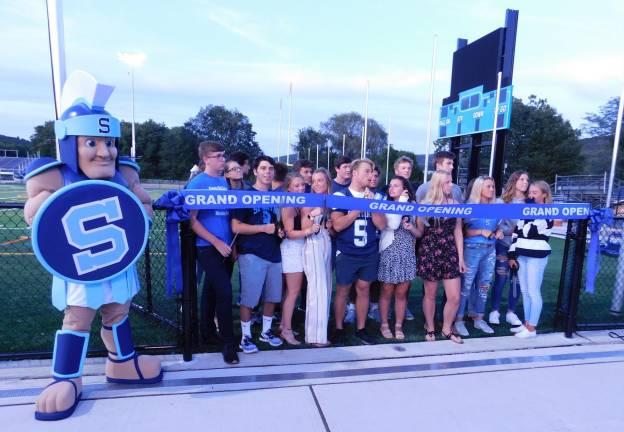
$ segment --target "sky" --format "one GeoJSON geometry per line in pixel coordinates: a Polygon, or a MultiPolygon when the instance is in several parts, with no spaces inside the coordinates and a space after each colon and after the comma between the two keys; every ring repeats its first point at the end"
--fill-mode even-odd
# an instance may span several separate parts
{"type": "MultiPolygon", "coordinates": [[[[289,83],[293,85],[291,144],[296,140],[297,129],[318,126],[334,114],[355,111],[364,115],[366,86],[369,81],[368,115],[389,130],[393,147],[424,154],[427,135],[433,42],[437,34],[432,127],[432,139],[437,138],[437,119],[442,99],[449,95],[453,51],[458,37],[473,41],[504,24],[506,8],[520,10],[514,68],[514,96],[526,100],[531,93],[546,99],[576,128],[581,127],[585,113],[594,112],[611,97],[619,95],[624,85],[624,2],[619,0],[515,1],[388,0],[382,1],[282,1],[188,0],[178,1],[64,0],[63,9],[67,73],[80,68],[93,74],[100,82],[117,86],[107,107],[111,114],[129,121],[131,117],[131,91],[128,67],[117,59],[118,52],[145,52],[147,61],[135,73],[135,118],[139,122],[151,119],[171,127],[181,125],[209,103],[238,110],[249,118],[264,152],[275,156],[280,132],[280,99],[282,103],[281,120],[281,154],[288,143],[289,83]]],[[[45,0],[0,0],[0,134],[29,138],[36,126],[54,117],[45,0]]]]}

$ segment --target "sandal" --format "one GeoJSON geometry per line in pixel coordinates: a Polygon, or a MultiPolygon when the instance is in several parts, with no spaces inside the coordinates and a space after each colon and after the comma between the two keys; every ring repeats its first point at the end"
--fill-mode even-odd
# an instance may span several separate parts
{"type": "Polygon", "coordinates": [[[381,335],[386,339],[393,339],[394,335],[393,337],[392,333],[389,328],[389,326],[386,322],[386,324],[382,324],[380,328],[381,335]]]}
{"type": "Polygon", "coordinates": [[[405,338],[405,334],[403,333],[402,326],[400,325],[395,325],[395,338],[398,340],[404,340],[405,338]]]}
{"type": "Polygon", "coordinates": [[[463,344],[464,342],[461,338],[459,334],[455,333],[451,330],[452,331],[448,334],[445,334],[444,331],[441,331],[441,335],[445,337],[447,339],[455,343],[459,344],[463,344]]]}
{"type": "Polygon", "coordinates": [[[296,339],[291,329],[282,329],[280,333],[280,336],[288,345],[297,346],[301,344],[301,342],[296,339]]]}

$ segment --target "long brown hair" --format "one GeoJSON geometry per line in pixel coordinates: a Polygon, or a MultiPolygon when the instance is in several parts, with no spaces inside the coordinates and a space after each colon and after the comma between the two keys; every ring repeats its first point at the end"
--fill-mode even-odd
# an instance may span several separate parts
{"type": "MultiPolygon", "coordinates": [[[[514,197],[516,188],[515,186],[517,182],[522,175],[526,175],[529,183],[530,183],[530,180],[528,172],[520,170],[512,173],[504,187],[501,197],[504,203],[511,203],[514,197]]],[[[524,193],[525,199],[528,193],[528,189],[524,193]]]]}

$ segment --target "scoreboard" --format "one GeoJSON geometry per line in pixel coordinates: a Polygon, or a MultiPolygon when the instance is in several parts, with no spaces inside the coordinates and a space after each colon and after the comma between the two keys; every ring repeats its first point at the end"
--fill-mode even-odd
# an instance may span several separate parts
{"type": "MultiPolygon", "coordinates": [[[[496,98],[496,90],[484,92],[484,85],[459,92],[458,101],[444,105],[440,108],[439,133],[439,138],[447,138],[469,134],[488,132],[494,130],[494,125],[496,98]]],[[[512,85],[500,89],[498,112],[496,116],[496,129],[507,129],[510,125],[512,101],[512,85]]]]}

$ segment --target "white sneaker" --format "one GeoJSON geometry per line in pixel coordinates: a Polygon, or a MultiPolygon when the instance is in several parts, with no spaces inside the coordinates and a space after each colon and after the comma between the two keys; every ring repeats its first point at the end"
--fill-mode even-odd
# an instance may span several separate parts
{"type": "Polygon", "coordinates": [[[494,330],[482,319],[477,319],[479,320],[474,320],[474,327],[488,334],[493,334],[494,330]]]}
{"type": "Polygon", "coordinates": [[[354,305],[350,304],[348,304],[343,322],[346,324],[354,324],[356,321],[356,310],[354,305]]]}
{"type": "Polygon", "coordinates": [[[513,326],[518,326],[523,324],[522,322],[516,314],[512,311],[507,311],[505,318],[507,323],[508,323],[513,326]]]}
{"type": "Polygon", "coordinates": [[[500,323],[500,314],[498,311],[494,310],[492,311],[491,311],[489,315],[488,320],[490,324],[499,325],[500,323]]]}
{"type": "Polygon", "coordinates": [[[469,336],[469,333],[465,325],[465,322],[463,321],[456,321],[454,324],[455,329],[459,335],[460,334],[462,336],[469,336]]]}
{"type": "Polygon", "coordinates": [[[521,325],[519,326],[510,328],[510,331],[513,333],[518,333],[526,329],[527,328],[523,325],[521,325]]]}
{"type": "Polygon", "coordinates": [[[529,330],[525,327],[523,330],[515,334],[515,337],[522,338],[522,339],[533,338],[537,337],[537,333],[536,330],[532,331],[529,330]]]}

